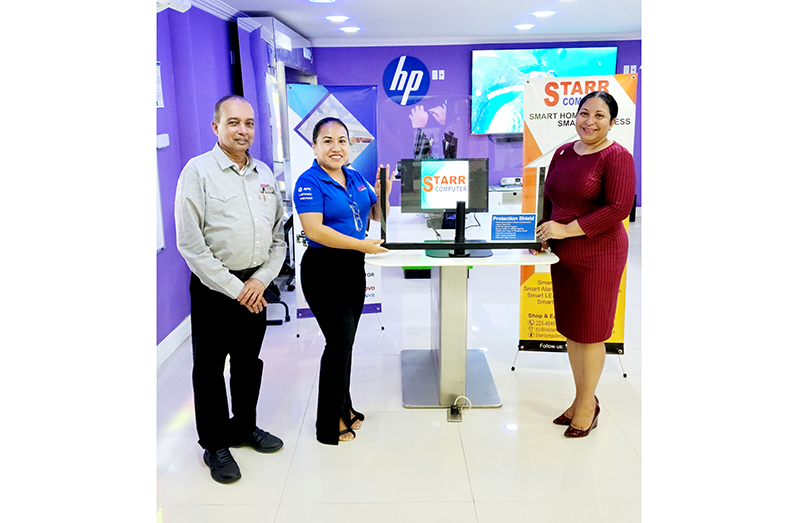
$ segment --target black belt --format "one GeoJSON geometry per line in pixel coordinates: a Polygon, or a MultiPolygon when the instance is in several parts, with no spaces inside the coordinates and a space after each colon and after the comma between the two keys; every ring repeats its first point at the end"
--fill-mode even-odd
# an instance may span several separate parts
{"type": "Polygon", "coordinates": [[[235,276],[243,282],[245,282],[261,267],[259,266],[254,267],[238,271],[232,270],[229,272],[235,276]]]}

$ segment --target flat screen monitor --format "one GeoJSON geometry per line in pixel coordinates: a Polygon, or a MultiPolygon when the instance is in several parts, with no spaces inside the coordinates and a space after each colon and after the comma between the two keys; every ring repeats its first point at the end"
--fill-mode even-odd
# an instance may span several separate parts
{"type": "Polygon", "coordinates": [[[472,134],[513,134],[523,132],[523,98],[525,81],[530,78],[590,76],[595,75],[610,75],[616,73],[617,47],[586,47],[578,48],[472,50],[472,99],[471,130],[472,134]]]}
{"type": "Polygon", "coordinates": [[[488,212],[488,195],[489,179],[488,158],[480,159],[406,159],[400,161],[401,175],[401,212],[406,213],[420,213],[455,212],[458,200],[465,202],[465,212],[488,212]]]}

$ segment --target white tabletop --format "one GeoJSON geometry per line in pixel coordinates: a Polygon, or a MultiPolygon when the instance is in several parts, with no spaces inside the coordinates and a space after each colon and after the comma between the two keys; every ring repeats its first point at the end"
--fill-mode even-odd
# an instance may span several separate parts
{"type": "Polygon", "coordinates": [[[550,265],[558,261],[558,257],[552,253],[543,253],[534,255],[524,249],[492,249],[493,255],[485,258],[458,257],[435,258],[426,256],[425,250],[396,250],[386,253],[366,255],[365,259],[366,263],[377,266],[423,267],[442,266],[472,266],[495,265],[550,265]]]}
{"type": "MultiPolygon", "coordinates": [[[[553,253],[532,254],[526,249],[492,249],[493,255],[486,258],[469,257],[457,258],[453,257],[435,258],[426,256],[425,250],[392,250],[392,252],[365,256],[365,262],[375,266],[415,267],[496,265],[551,265],[559,260],[553,253]]],[[[393,208],[387,219],[388,235],[388,242],[411,243],[420,243],[426,240],[445,240],[452,241],[454,234],[453,229],[443,229],[439,231],[441,238],[436,238],[434,231],[427,227],[423,214],[401,213],[401,208],[393,208]]],[[[471,240],[490,241],[490,233],[491,213],[481,213],[477,215],[469,215],[469,226],[466,231],[466,239],[471,240]]],[[[378,225],[370,230],[369,237],[377,239],[380,233],[378,225]]],[[[506,208],[495,209],[500,214],[504,213],[506,208]]],[[[472,248],[479,249],[478,243],[472,248]]],[[[481,248],[491,248],[487,245],[481,248]]]]}

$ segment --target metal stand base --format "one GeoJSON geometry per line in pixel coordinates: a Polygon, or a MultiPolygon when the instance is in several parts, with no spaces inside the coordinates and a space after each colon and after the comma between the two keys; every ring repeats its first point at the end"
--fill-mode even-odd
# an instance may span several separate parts
{"type": "MultiPolygon", "coordinates": [[[[439,401],[439,386],[438,365],[433,352],[429,350],[403,350],[400,355],[401,359],[402,385],[402,399],[404,408],[449,408],[451,405],[441,405],[439,401]]],[[[478,350],[466,350],[466,379],[465,396],[470,400],[472,408],[499,408],[502,404],[486,359],[484,353],[478,350]]]]}

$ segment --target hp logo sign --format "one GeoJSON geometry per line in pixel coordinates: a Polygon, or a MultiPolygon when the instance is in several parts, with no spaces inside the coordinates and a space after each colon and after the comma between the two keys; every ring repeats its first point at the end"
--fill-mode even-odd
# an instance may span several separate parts
{"type": "Polygon", "coordinates": [[[386,68],[383,75],[383,86],[390,99],[399,105],[413,105],[421,101],[428,91],[430,82],[430,76],[429,72],[422,62],[416,58],[409,56],[402,56],[393,60],[386,68]]]}

